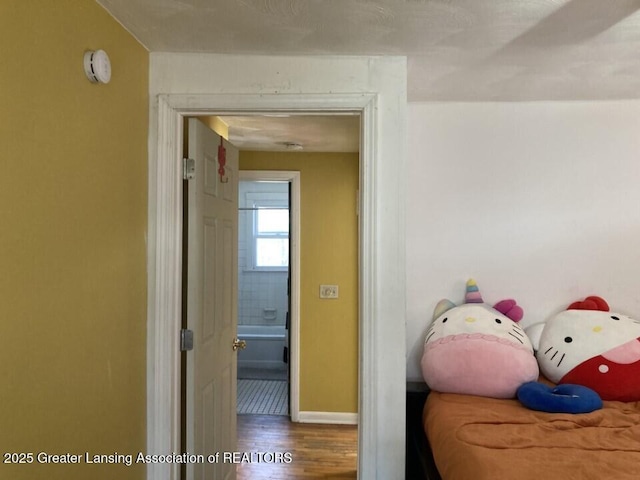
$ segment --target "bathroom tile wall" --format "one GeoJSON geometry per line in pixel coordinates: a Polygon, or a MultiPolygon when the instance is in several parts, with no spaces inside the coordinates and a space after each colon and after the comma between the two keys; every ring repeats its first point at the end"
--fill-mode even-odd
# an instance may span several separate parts
{"type": "Polygon", "coordinates": [[[239,296],[238,323],[242,325],[284,325],[287,308],[287,272],[269,272],[241,271],[239,277],[239,296]],[[276,315],[271,315],[274,308],[276,315]]]}
{"type": "MultiPolygon", "coordinates": [[[[239,241],[238,258],[239,262],[238,315],[238,325],[284,326],[288,307],[287,288],[288,271],[258,271],[251,269],[248,251],[250,244],[250,226],[253,218],[251,211],[241,211],[239,219],[239,230],[238,235],[239,241]]],[[[289,187],[285,184],[256,184],[256,182],[240,182],[240,207],[248,207],[243,197],[246,192],[285,191],[289,187]],[[266,185],[270,185],[268,191],[266,185]]]]}

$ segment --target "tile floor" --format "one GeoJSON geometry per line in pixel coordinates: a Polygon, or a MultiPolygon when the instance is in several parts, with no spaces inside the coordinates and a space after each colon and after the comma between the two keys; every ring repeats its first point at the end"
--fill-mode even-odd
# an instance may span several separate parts
{"type": "Polygon", "coordinates": [[[237,414],[244,414],[288,415],[288,386],[286,381],[278,380],[269,380],[239,379],[237,385],[237,414]]]}

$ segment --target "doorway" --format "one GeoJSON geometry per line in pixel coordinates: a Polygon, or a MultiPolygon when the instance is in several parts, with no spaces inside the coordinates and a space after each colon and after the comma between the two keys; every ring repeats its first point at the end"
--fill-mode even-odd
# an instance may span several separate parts
{"type": "Polygon", "coordinates": [[[285,180],[270,180],[266,177],[239,174],[238,203],[238,313],[237,337],[244,342],[244,348],[238,352],[237,385],[237,414],[289,415],[289,376],[290,280],[291,255],[290,250],[291,211],[290,204],[290,182],[285,180]]]}
{"type": "MultiPolygon", "coordinates": [[[[283,337],[291,331],[292,355],[283,352],[280,344],[280,359],[272,358],[266,370],[276,370],[283,357],[289,359],[292,372],[291,414],[293,421],[307,423],[358,424],[359,322],[359,188],[360,180],[359,128],[360,116],[352,112],[351,117],[356,125],[356,150],[349,152],[277,152],[241,151],[239,155],[245,159],[244,166],[255,171],[238,171],[238,215],[247,219],[239,222],[239,237],[246,236],[244,242],[239,242],[238,279],[246,269],[252,277],[278,273],[281,286],[285,286],[288,275],[291,280],[291,309],[286,298],[281,304],[243,305],[248,299],[243,297],[239,280],[238,317],[242,325],[243,307],[248,310],[249,322],[258,327],[255,336],[283,337]],[[307,340],[306,354],[308,358],[303,378],[306,383],[306,400],[300,413],[299,361],[300,351],[299,304],[300,252],[300,175],[306,179],[307,196],[305,209],[308,227],[305,231],[307,250],[306,298],[307,340]],[[256,245],[260,242],[291,245],[291,261],[287,257],[287,249],[270,248],[260,254],[256,245]],[[273,331],[286,324],[289,316],[291,328],[282,333],[273,331]],[[300,168],[301,172],[290,170],[257,170],[261,168],[300,168]],[[263,222],[280,223],[280,227],[259,224],[263,222]],[[261,213],[270,213],[266,218],[261,218],[261,213]],[[283,321],[278,325],[279,311],[283,321]],[[334,290],[329,296],[326,288],[334,290]],[[251,246],[241,246],[247,241],[251,246]],[[242,187],[245,179],[248,187],[242,187]]],[[[244,366],[241,350],[238,357],[241,381],[243,366],[256,368],[253,357],[244,366]]],[[[270,282],[262,278],[259,286],[262,293],[267,293],[270,282]]],[[[242,396],[243,385],[239,384],[238,393],[242,396]]],[[[210,160],[215,164],[217,160],[213,153],[210,160]]],[[[216,122],[205,121],[209,128],[216,122]]],[[[239,150],[238,145],[232,141],[235,149],[239,150]]]]}
{"type": "MultiPolygon", "coordinates": [[[[385,108],[399,96],[388,94],[397,83],[370,86],[385,95],[361,93],[327,94],[315,97],[304,94],[275,95],[255,94],[234,95],[170,94],[156,96],[151,108],[150,169],[149,273],[148,410],[148,450],[153,452],[176,451],[179,440],[179,355],[175,347],[179,343],[176,319],[180,317],[180,260],[177,253],[181,251],[181,194],[182,170],[177,162],[181,151],[180,133],[183,115],[223,112],[272,111],[362,111],[363,127],[360,203],[361,207],[360,294],[362,309],[360,316],[360,415],[358,469],[362,478],[396,478],[403,470],[403,451],[404,428],[397,420],[397,413],[403,413],[404,360],[403,285],[402,228],[389,228],[402,222],[402,152],[403,114],[403,108],[385,108]],[[387,127],[390,134],[382,137],[377,133],[387,127]],[[386,158],[398,158],[400,163],[385,163],[386,158]],[[383,397],[388,408],[380,408],[383,397]],[[392,344],[395,348],[383,348],[383,344],[392,344]],[[384,447],[379,448],[384,437],[384,447]]],[[[177,478],[178,465],[148,465],[147,478],[177,478]]],[[[163,85],[151,93],[174,91],[173,84],[163,85]]],[[[158,76],[159,66],[152,71],[158,76]]]]}

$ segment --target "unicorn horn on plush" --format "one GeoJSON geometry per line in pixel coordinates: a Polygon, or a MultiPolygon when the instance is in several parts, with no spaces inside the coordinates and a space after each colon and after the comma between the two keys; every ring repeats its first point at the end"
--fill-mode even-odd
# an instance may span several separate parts
{"type": "Polygon", "coordinates": [[[513,299],[503,300],[491,306],[485,302],[475,281],[471,278],[466,285],[465,303],[457,306],[449,300],[442,300],[436,305],[431,323],[426,334],[421,366],[424,379],[431,389],[440,392],[468,394],[499,398],[514,398],[519,386],[526,382],[538,380],[539,372],[531,341],[518,323],[523,317],[523,309],[513,299]]]}

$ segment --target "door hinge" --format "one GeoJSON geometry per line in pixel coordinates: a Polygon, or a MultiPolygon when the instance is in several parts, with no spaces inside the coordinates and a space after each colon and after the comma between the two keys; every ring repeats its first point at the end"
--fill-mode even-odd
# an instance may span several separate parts
{"type": "Polygon", "coordinates": [[[188,180],[195,178],[195,173],[196,169],[195,160],[190,158],[183,158],[183,179],[188,180]]]}
{"type": "Polygon", "coordinates": [[[180,351],[189,351],[193,350],[193,331],[188,329],[180,329],[180,351]]]}

